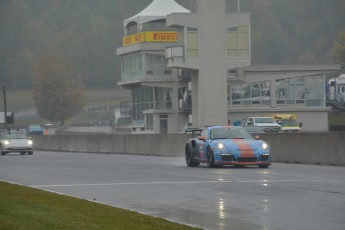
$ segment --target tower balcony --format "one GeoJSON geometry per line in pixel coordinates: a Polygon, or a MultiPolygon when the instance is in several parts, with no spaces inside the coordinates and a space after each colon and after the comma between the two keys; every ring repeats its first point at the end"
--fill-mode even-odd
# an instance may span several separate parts
{"type": "Polygon", "coordinates": [[[196,56],[191,57],[187,57],[186,54],[185,47],[182,45],[177,45],[173,46],[167,47],[165,49],[165,57],[167,60],[167,67],[170,68],[174,68],[191,69],[198,70],[199,68],[199,58],[196,56]]]}

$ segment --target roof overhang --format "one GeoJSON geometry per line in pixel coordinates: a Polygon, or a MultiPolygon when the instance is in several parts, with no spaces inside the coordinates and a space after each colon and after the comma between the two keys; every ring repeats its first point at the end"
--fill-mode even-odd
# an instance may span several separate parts
{"type": "Polygon", "coordinates": [[[260,81],[279,80],[283,79],[300,77],[316,75],[322,74],[326,74],[335,73],[341,69],[340,65],[336,65],[332,64],[333,65],[254,65],[243,67],[237,68],[238,79],[248,83],[256,82],[260,81]]]}
{"type": "Polygon", "coordinates": [[[124,20],[124,25],[125,29],[131,22],[133,22],[139,25],[149,22],[164,19],[166,19],[166,16],[172,13],[190,13],[190,11],[180,5],[173,0],[154,0],[144,10],[130,18],[124,20]]]}

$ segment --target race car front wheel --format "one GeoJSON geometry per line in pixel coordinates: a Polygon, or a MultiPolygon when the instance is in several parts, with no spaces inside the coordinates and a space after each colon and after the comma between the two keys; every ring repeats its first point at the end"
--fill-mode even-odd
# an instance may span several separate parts
{"type": "Polygon", "coordinates": [[[216,167],[214,161],[214,156],[213,151],[209,148],[208,147],[207,154],[207,165],[209,168],[213,168],[216,167]]]}

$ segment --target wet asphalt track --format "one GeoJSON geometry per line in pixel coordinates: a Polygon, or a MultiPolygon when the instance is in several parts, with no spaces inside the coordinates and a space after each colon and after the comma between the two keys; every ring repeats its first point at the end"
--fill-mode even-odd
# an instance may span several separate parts
{"type": "Polygon", "coordinates": [[[15,153],[0,157],[0,180],[8,181],[92,200],[132,210],[207,229],[223,230],[221,229],[242,230],[248,229],[275,230],[341,230],[345,229],[345,167],[320,166],[312,165],[274,164],[269,169],[260,169],[255,167],[241,168],[224,168],[210,169],[203,166],[196,168],[186,168],[183,158],[74,153],[48,152],[35,152],[33,156],[21,156],[15,153]]]}

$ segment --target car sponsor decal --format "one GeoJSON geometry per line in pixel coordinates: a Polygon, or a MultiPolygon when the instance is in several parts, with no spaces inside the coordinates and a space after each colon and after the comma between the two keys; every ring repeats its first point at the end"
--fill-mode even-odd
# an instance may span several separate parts
{"type": "Polygon", "coordinates": [[[250,145],[247,141],[243,140],[241,140],[233,139],[232,141],[238,146],[240,151],[241,157],[254,157],[254,153],[250,145]]]}
{"type": "Polygon", "coordinates": [[[200,143],[199,148],[199,153],[201,158],[205,157],[204,156],[204,144],[202,143],[200,143]]]}

